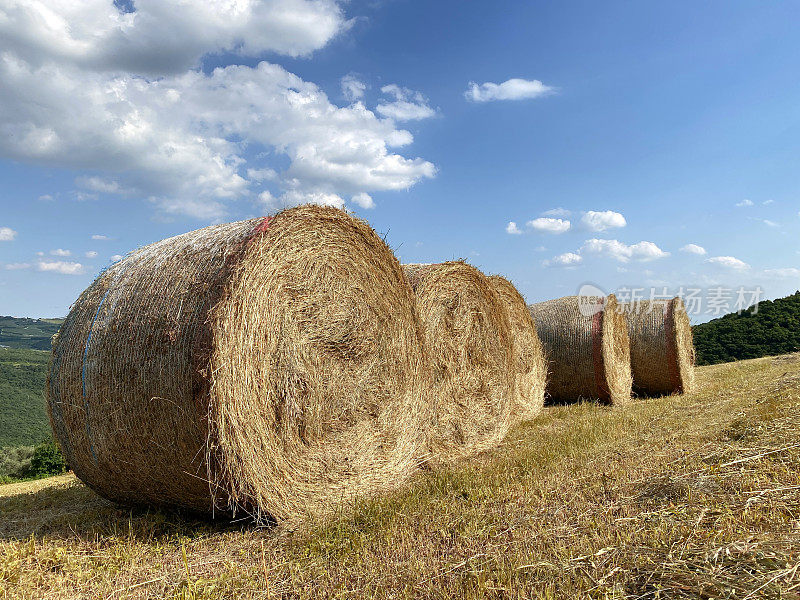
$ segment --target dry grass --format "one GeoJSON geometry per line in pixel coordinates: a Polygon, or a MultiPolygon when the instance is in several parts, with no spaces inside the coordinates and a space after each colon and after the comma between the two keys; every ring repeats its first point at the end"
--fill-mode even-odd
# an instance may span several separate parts
{"type": "Polygon", "coordinates": [[[798,598],[800,578],[800,355],[699,368],[694,393],[635,403],[620,410],[586,404],[547,408],[537,419],[513,430],[503,445],[458,468],[420,474],[409,490],[364,504],[328,522],[297,531],[214,525],[169,512],[130,511],[114,507],[74,480],[56,477],[46,488],[41,481],[0,491],[0,598],[147,598],[648,598],[798,598]]]}

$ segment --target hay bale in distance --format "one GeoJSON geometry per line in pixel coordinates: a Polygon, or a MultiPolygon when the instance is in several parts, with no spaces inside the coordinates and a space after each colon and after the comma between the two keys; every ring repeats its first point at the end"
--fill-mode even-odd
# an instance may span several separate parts
{"type": "Polygon", "coordinates": [[[462,261],[437,264],[403,265],[416,295],[419,315],[432,365],[436,411],[436,424],[431,432],[432,453],[436,462],[450,462],[494,447],[503,440],[512,422],[514,360],[508,316],[485,276],[478,270],[462,261]]]}
{"type": "Polygon", "coordinates": [[[691,325],[683,303],[679,296],[669,300],[646,300],[620,305],[625,316],[630,339],[632,372],[634,390],[637,394],[645,396],[657,396],[688,392],[694,387],[694,352],[691,325]]]}
{"type": "Polygon", "coordinates": [[[499,275],[488,276],[489,282],[507,312],[511,329],[515,363],[515,392],[516,406],[513,413],[518,420],[529,420],[538,415],[543,408],[547,373],[547,366],[542,345],[537,333],[535,324],[523,297],[510,281],[499,275]]]}
{"type": "Polygon", "coordinates": [[[68,461],[78,477],[103,496],[123,503],[182,506],[200,512],[249,513],[258,518],[291,519],[330,511],[338,502],[391,488],[406,480],[424,459],[429,414],[424,403],[428,368],[413,296],[402,269],[390,249],[367,224],[336,209],[302,205],[266,218],[209,227],[141,248],[107,270],[80,296],[55,340],[48,384],[48,402],[53,428],[68,461]]]}
{"type": "Polygon", "coordinates": [[[606,298],[600,297],[595,298],[571,296],[534,304],[529,306],[548,361],[547,396],[555,402],[570,402],[582,399],[598,400],[604,403],[620,405],[630,402],[632,382],[629,341],[624,317],[617,309],[616,297],[612,294],[606,298]]]}

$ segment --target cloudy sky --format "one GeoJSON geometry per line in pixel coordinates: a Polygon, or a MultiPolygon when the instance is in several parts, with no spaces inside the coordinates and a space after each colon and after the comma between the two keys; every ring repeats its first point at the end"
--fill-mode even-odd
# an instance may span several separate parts
{"type": "MultiPolygon", "coordinates": [[[[65,316],[70,304],[104,267],[136,247],[212,223],[247,218],[309,201],[343,207],[370,221],[406,263],[465,258],[486,271],[509,275],[531,302],[574,293],[587,281],[609,291],[733,290],[761,288],[768,299],[800,289],[800,38],[796,34],[800,4],[756,2],[476,2],[401,0],[0,0],[0,314],[40,317],[65,316]]],[[[703,306],[694,320],[713,317],[703,306]]]]}

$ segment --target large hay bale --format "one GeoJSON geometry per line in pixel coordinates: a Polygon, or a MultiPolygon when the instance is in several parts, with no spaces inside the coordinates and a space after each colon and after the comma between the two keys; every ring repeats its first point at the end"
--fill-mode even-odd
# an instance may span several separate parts
{"type": "Polygon", "coordinates": [[[432,365],[436,403],[436,424],[430,434],[433,459],[442,462],[450,462],[494,447],[503,440],[512,422],[514,367],[509,320],[497,296],[493,291],[485,275],[462,260],[438,264],[403,265],[416,295],[418,311],[432,365]]]}
{"type": "Polygon", "coordinates": [[[512,337],[512,344],[515,360],[515,394],[516,406],[513,412],[517,420],[529,420],[538,415],[543,408],[547,373],[547,366],[542,345],[537,333],[534,321],[522,295],[510,281],[499,275],[488,276],[488,281],[499,298],[508,315],[512,337]]]}
{"type": "Polygon", "coordinates": [[[119,502],[182,506],[201,512],[251,513],[254,517],[284,519],[324,513],[341,501],[391,488],[404,481],[423,462],[429,413],[425,404],[428,367],[414,299],[403,271],[392,252],[367,224],[333,208],[302,206],[265,218],[209,227],[143,247],[105,271],[78,299],[55,341],[47,394],[52,425],[67,459],[77,476],[102,495],[119,502]]]}
{"type": "Polygon", "coordinates": [[[529,306],[548,361],[547,395],[555,402],[570,402],[582,399],[598,400],[607,404],[621,405],[630,401],[632,383],[629,341],[624,317],[617,309],[617,301],[613,294],[606,298],[570,296],[535,304],[529,306]]]}
{"type": "Polygon", "coordinates": [[[691,325],[683,303],[679,296],[669,300],[645,300],[621,305],[626,319],[630,339],[632,372],[634,389],[637,394],[645,396],[656,396],[687,392],[691,390],[694,384],[694,352],[691,325]]]}

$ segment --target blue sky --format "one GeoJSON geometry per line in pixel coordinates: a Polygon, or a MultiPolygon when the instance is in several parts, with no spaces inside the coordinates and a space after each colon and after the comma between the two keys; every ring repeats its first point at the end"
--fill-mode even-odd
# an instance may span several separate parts
{"type": "MultiPolygon", "coordinates": [[[[588,281],[608,291],[703,289],[763,288],[763,298],[781,297],[800,288],[800,38],[795,34],[800,8],[796,3],[726,2],[517,2],[240,0],[233,14],[228,3],[139,0],[128,13],[103,0],[82,3],[0,0],[0,314],[59,317],[105,265],[136,247],[215,222],[242,219],[310,200],[344,207],[367,219],[390,243],[404,263],[465,258],[485,271],[509,275],[531,302],[574,293],[588,281]]],[[[696,321],[713,317],[704,307],[693,316],[696,321]]]]}

